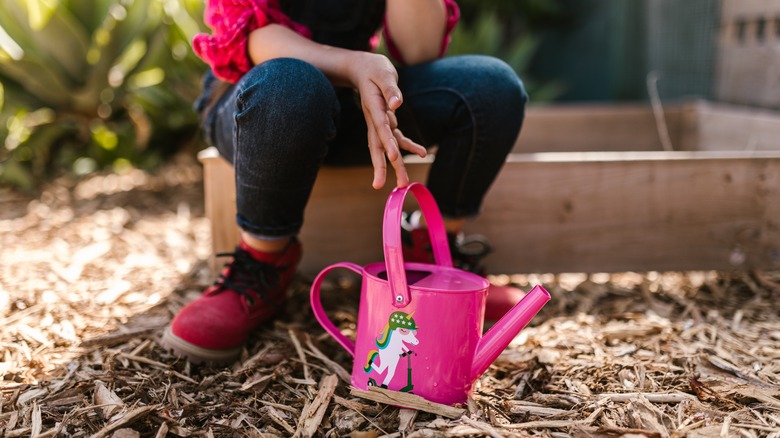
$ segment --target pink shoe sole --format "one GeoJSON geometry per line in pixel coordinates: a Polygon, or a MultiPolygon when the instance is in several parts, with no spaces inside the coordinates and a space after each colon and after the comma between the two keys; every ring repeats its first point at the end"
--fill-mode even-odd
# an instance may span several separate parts
{"type": "Polygon", "coordinates": [[[161,343],[164,348],[172,351],[179,356],[184,357],[194,364],[200,364],[204,363],[214,365],[225,365],[233,363],[240,355],[243,347],[241,346],[225,350],[216,350],[200,347],[190,343],[173,334],[169,326],[165,331],[162,338],[161,343]]]}

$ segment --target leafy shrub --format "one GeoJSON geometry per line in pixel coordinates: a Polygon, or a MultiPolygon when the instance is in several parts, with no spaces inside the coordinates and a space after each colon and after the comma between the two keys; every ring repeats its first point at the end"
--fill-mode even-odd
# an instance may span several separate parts
{"type": "Polygon", "coordinates": [[[452,42],[448,50],[448,55],[473,54],[481,54],[493,56],[506,61],[522,78],[533,102],[543,102],[552,100],[562,92],[563,84],[553,81],[539,81],[528,76],[528,71],[541,39],[537,25],[555,19],[560,13],[557,1],[543,0],[498,0],[487,2],[476,0],[458,0],[461,11],[461,20],[452,35],[452,42]]]}
{"type": "Polygon", "coordinates": [[[0,0],[0,139],[0,182],[30,189],[46,177],[63,172],[85,173],[108,166],[152,166],[193,138],[197,128],[197,119],[190,106],[198,91],[198,79],[204,67],[191,52],[188,41],[201,27],[201,1],[191,0],[0,0]]]}

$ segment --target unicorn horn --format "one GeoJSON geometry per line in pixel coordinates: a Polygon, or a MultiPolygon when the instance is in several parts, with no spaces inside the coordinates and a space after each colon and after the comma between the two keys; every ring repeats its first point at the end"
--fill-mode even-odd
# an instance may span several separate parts
{"type": "Polygon", "coordinates": [[[416,311],[416,310],[414,311],[410,314],[406,316],[407,321],[408,320],[411,320],[413,316],[416,311]]]}

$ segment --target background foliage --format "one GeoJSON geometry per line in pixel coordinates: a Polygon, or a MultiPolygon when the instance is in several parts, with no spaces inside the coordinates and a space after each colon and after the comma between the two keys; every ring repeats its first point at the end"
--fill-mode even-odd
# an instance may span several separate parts
{"type": "Polygon", "coordinates": [[[461,20],[452,35],[452,42],[448,50],[448,55],[471,54],[481,54],[490,55],[505,60],[521,77],[532,101],[538,102],[550,101],[560,94],[564,84],[554,81],[541,81],[528,75],[530,67],[541,41],[540,30],[549,23],[557,21],[562,14],[559,0],[492,0],[488,2],[477,0],[458,0],[461,11],[461,20]]]}
{"type": "MultiPolygon", "coordinates": [[[[197,119],[191,105],[199,93],[199,80],[206,66],[191,52],[190,43],[193,34],[206,29],[202,22],[203,0],[0,0],[0,183],[33,190],[44,179],[63,174],[82,175],[108,167],[120,170],[129,166],[148,168],[161,163],[174,152],[198,143],[197,119]]],[[[462,20],[454,35],[449,54],[480,53],[502,57],[521,74],[535,101],[549,99],[557,93],[557,84],[540,85],[523,74],[538,44],[532,23],[542,22],[557,14],[557,0],[495,0],[488,2],[461,0],[462,20]]]]}
{"type": "Polygon", "coordinates": [[[189,38],[200,28],[201,0],[0,0],[0,138],[4,139],[0,148],[0,181],[24,188],[32,188],[42,179],[65,170],[81,175],[103,167],[152,166],[193,138],[197,121],[190,105],[197,95],[199,77],[204,67],[189,49],[189,38]]]}

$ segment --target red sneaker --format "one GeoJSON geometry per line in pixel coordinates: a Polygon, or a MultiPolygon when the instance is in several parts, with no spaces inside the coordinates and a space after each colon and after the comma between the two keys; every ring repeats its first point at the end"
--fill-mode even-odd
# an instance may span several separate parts
{"type": "MultiPolygon", "coordinates": [[[[484,277],[486,275],[484,267],[480,265],[480,260],[492,251],[492,249],[486,239],[481,235],[465,236],[448,233],[447,235],[454,266],[465,271],[472,272],[484,277]]],[[[435,263],[429,236],[427,229],[414,226],[415,218],[411,217],[411,221],[405,217],[402,232],[402,247],[405,260],[410,262],[427,263],[435,263]]],[[[486,300],[485,321],[497,321],[518,302],[526,295],[521,289],[511,286],[500,286],[490,283],[486,300]]]]}
{"type": "Polygon", "coordinates": [[[251,331],[270,319],[279,311],[286,298],[286,290],[292,279],[302,254],[300,242],[293,240],[282,253],[264,253],[250,247],[242,241],[232,255],[233,259],[225,268],[215,283],[204,292],[199,298],[185,306],[175,317],[164,333],[162,340],[163,346],[195,363],[227,364],[233,361],[240,355],[243,345],[251,331]]]}

